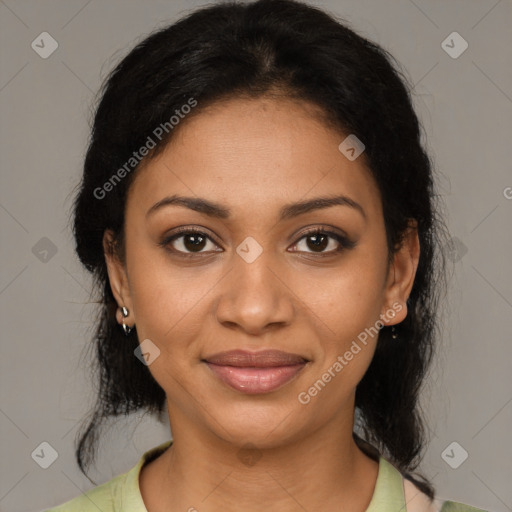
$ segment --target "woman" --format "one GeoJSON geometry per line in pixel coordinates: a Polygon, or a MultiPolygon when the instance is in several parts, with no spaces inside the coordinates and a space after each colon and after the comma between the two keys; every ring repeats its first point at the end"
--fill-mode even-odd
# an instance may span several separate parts
{"type": "Polygon", "coordinates": [[[134,468],[52,511],[261,511],[468,511],[477,509],[437,498],[430,482],[414,473],[424,447],[424,424],[416,401],[434,351],[437,305],[443,274],[440,244],[444,228],[436,216],[432,167],[420,140],[420,126],[405,81],[389,54],[317,8],[289,0],[262,0],[206,7],[145,39],[120,63],[107,80],[96,115],[75,210],[75,235],[78,255],[104,292],[96,340],[101,385],[94,415],[80,439],[76,455],[83,473],[93,458],[96,435],[104,419],[142,409],[157,413],[167,409],[173,439],[145,453],[134,468]]]}

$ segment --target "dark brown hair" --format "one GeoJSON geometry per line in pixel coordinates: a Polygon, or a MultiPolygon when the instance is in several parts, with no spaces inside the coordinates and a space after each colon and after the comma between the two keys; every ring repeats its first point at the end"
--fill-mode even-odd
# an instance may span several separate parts
{"type": "MultiPolygon", "coordinates": [[[[366,147],[364,155],[381,195],[390,256],[396,250],[411,218],[417,221],[421,253],[414,284],[408,302],[408,316],[396,328],[399,340],[393,340],[387,326],[381,330],[374,358],[356,390],[356,441],[367,451],[363,438],[433,498],[434,488],[423,477],[410,474],[418,466],[425,443],[425,426],[418,403],[419,392],[433,355],[437,329],[437,307],[444,267],[439,249],[443,225],[436,216],[433,165],[421,142],[421,127],[411,101],[409,84],[395,59],[381,47],[359,35],[343,21],[315,7],[292,0],[261,0],[254,2],[227,2],[201,8],[146,38],[128,53],[106,79],[95,114],[81,185],[75,202],[74,221],[75,248],[82,263],[93,275],[101,296],[99,317],[94,339],[98,389],[97,402],[77,439],[76,457],[82,472],[94,460],[100,428],[106,419],[140,410],[161,414],[165,405],[165,392],[133,353],[138,344],[136,328],[126,339],[115,319],[116,304],[108,280],[102,242],[104,230],[112,229],[122,247],[126,195],[138,165],[112,186],[104,198],[97,192],[151,137],[157,127],[169,122],[170,117],[193,97],[197,103],[191,115],[200,115],[201,109],[221,99],[240,96],[258,97],[275,91],[318,106],[332,123],[362,140],[366,147]]],[[[175,131],[168,128],[145,160],[151,159],[163,149],[175,131]]]]}

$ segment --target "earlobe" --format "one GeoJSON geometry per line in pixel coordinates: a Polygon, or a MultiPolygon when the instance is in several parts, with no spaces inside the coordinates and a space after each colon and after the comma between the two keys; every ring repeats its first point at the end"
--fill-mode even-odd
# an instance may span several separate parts
{"type": "MultiPolygon", "coordinates": [[[[407,315],[407,300],[411,292],[414,282],[420,254],[420,248],[416,220],[411,220],[408,227],[405,232],[400,246],[393,256],[393,259],[389,267],[387,279],[385,307],[388,309],[393,307],[393,305],[400,304],[401,308],[392,308],[397,310],[396,314],[391,321],[385,323],[391,325],[397,324],[403,321],[407,315]]],[[[381,313],[385,316],[385,310],[381,313]]]]}
{"type": "Polygon", "coordinates": [[[106,263],[109,280],[112,292],[119,307],[117,313],[117,320],[120,324],[125,320],[134,323],[134,319],[129,319],[121,313],[121,308],[125,307],[130,312],[129,316],[133,316],[133,310],[130,295],[129,285],[127,276],[125,266],[120,259],[117,251],[114,233],[110,230],[105,230],[103,238],[103,250],[106,263]]]}

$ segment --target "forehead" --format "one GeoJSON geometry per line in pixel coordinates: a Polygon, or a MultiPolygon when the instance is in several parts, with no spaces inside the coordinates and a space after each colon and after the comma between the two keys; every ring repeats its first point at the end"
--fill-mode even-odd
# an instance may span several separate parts
{"type": "Polygon", "coordinates": [[[231,210],[253,214],[265,207],[265,211],[278,210],[282,204],[312,196],[342,194],[352,197],[357,202],[366,204],[365,209],[376,214],[380,213],[380,201],[378,189],[365,163],[364,154],[351,162],[337,148],[347,136],[323,120],[321,111],[314,105],[285,98],[260,98],[256,99],[235,99],[217,103],[184,120],[163,152],[143,165],[139,170],[130,191],[130,202],[146,210],[163,197],[176,193],[205,197],[230,206],[231,210]]]}

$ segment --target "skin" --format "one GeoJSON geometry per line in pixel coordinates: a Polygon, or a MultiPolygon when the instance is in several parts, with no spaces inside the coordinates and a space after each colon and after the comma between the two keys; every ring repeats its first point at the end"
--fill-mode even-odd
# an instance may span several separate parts
{"type": "Polygon", "coordinates": [[[366,328],[372,326],[396,304],[402,306],[393,318],[382,317],[384,325],[400,323],[407,314],[406,302],[412,287],[419,257],[419,242],[413,225],[389,265],[380,193],[361,156],[350,162],[337,148],[346,135],[324,123],[315,106],[286,99],[265,97],[257,99],[235,99],[218,103],[182,123],[163,153],[140,168],[127,197],[125,224],[126,260],[122,262],[108,250],[113,233],[105,231],[104,244],[110,281],[118,305],[129,308],[128,325],[136,324],[139,340],[151,339],[161,354],[147,367],[166,393],[173,444],[162,456],[143,467],[140,476],[140,490],[148,512],[197,510],[291,511],[308,510],[365,511],[371,499],[378,474],[378,463],[364,454],[352,440],[355,390],[371,362],[378,337],[370,337],[366,346],[305,406],[297,400],[299,393],[308,390],[366,328]],[[201,360],[210,355],[232,349],[277,349],[303,356],[310,361],[295,378],[274,392],[248,396],[221,383],[201,360]],[[172,194],[204,198],[232,211],[228,218],[215,218],[182,206],[169,205],[145,215],[154,204],[172,194]],[[279,210],[289,203],[340,195],[348,196],[363,207],[364,216],[354,207],[339,205],[318,209],[280,221],[279,210]],[[344,232],[356,245],[336,253],[339,243],[332,237],[318,250],[303,231],[315,227],[344,232]],[[158,243],[180,226],[195,227],[210,237],[195,253],[189,237],[183,236],[163,247],[158,243]],[[264,250],[256,260],[248,264],[235,250],[250,235],[264,250]],[[254,447],[255,464],[245,464],[239,456],[248,442],[254,447]],[[180,256],[178,251],[193,254],[191,260],[180,256]]]}

